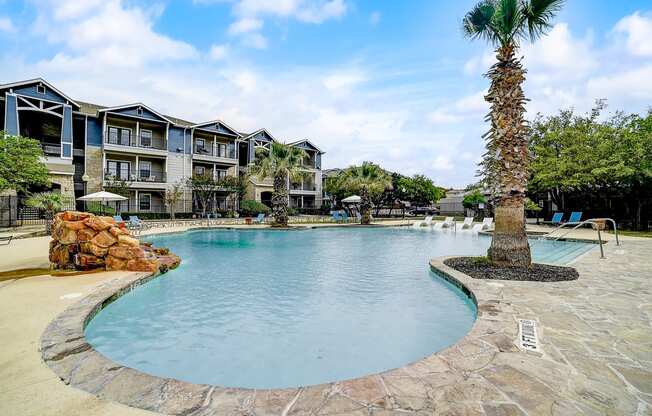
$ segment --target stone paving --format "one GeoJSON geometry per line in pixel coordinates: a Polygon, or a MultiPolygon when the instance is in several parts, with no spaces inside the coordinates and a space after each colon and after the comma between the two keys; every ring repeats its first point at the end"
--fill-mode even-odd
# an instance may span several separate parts
{"type": "Polygon", "coordinates": [[[150,278],[141,275],[110,281],[59,316],[47,329],[41,341],[43,359],[65,383],[107,399],[143,409],[169,414],[198,415],[374,415],[407,414],[490,415],[652,414],[652,267],[652,241],[629,240],[620,247],[607,244],[607,259],[600,260],[596,249],[575,261],[581,278],[574,282],[542,283],[475,280],[444,265],[441,259],[432,259],[431,267],[467,288],[477,300],[478,319],[469,334],[452,347],[401,368],[353,380],[294,389],[272,390],[236,389],[194,384],[150,376],[112,362],[93,350],[83,338],[83,325],[104,303],[129,290],[133,282],[142,282],[150,278]],[[537,321],[540,352],[527,352],[518,347],[518,318],[537,321]]]}

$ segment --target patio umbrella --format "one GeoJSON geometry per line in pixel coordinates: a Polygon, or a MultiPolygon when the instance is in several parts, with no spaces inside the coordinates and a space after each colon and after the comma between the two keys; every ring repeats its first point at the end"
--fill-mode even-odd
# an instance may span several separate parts
{"type": "Polygon", "coordinates": [[[342,199],[341,203],[357,203],[361,202],[361,197],[356,195],[353,195],[346,198],[342,199]]]}
{"type": "Polygon", "coordinates": [[[101,202],[101,211],[103,214],[103,207],[106,202],[117,201],[123,201],[128,199],[126,197],[108,192],[104,191],[94,193],[90,194],[77,198],[77,200],[89,202],[101,202]]]}

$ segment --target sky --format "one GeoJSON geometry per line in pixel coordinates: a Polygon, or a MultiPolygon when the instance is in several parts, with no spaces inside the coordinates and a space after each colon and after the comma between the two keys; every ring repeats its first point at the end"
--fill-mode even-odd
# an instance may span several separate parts
{"type": "MultiPolygon", "coordinates": [[[[489,82],[483,75],[494,60],[491,45],[463,38],[460,22],[475,1],[303,0],[0,0],[0,83],[42,77],[75,99],[109,106],[140,102],[166,114],[197,122],[218,119],[243,132],[265,127],[280,141],[310,139],[324,151],[323,168],[333,168],[370,161],[406,175],[425,174],[442,187],[462,187],[477,180],[475,173],[484,148],[482,134],[489,128],[484,119],[488,109],[483,97],[489,82]]],[[[524,43],[519,51],[529,72],[524,87],[528,99],[528,118],[573,107],[580,112],[588,111],[597,99],[607,99],[609,111],[645,112],[652,104],[652,0],[568,0],[547,36],[532,44],[524,43]]]]}

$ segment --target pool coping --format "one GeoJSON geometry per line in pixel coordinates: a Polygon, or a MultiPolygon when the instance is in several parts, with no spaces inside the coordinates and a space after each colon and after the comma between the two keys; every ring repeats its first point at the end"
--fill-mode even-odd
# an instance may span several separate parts
{"type": "Polygon", "coordinates": [[[363,407],[392,408],[396,410],[383,380],[404,376],[404,372],[429,374],[434,367],[441,367],[441,354],[452,354],[472,346],[478,336],[486,335],[492,332],[478,333],[478,328],[486,328],[483,324],[485,314],[493,308],[487,303],[482,291],[472,290],[467,286],[466,278],[434,259],[429,266],[440,277],[453,284],[475,303],[477,310],[477,317],[470,331],[456,343],[442,350],[402,367],[352,379],[296,388],[270,389],[253,389],[226,387],[191,383],[170,378],[154,376],[114,362],[93,348],[86,340],[84,331],[87,324],[106,306],[137,287],[157,277],[161,274],[135,273],[105,282],[93,292],[65,310],[50,323],[42,335],[39,349],[43,362],[66,384],[103,398],[133,407],[166,414],[209,414],[213,411],[229,409],[254,410],[266,409],[268,414],[285,414],[299,402],[302,396],[313,395],[317,392],[322,401],[338,392],[352,398],[363,407]],[[376,393],[369,395],[370,388],[376,393]]]}

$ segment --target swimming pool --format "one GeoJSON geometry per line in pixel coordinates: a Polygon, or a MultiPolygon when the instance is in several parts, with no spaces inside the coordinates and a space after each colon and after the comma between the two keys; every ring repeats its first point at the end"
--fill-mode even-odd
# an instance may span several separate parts
{"type": "MultiPolygon", "coordinates": [[[[405,365],[453,344],[467,333],[475,321],[476,307],[462,292],[429,270],[427,261],[434,256],[484,254],[491,238],[463,233],[426,232],[405,228],[331,228],[293,231],[257,230],[210,230],[150,238],[156,245],[169,247],[184,260],[180,267],[135,289],[102,310],[86,327],[86,337],[94,348],[118,363],[158,376],[231,387],[280,388],[315,384],[357,377],[405,365]]],[[[591,248],[591,244],[537,241],[533,245],[533,258],[546,257],[550,263],[558,257],[563,262],[591,248]]]]}

